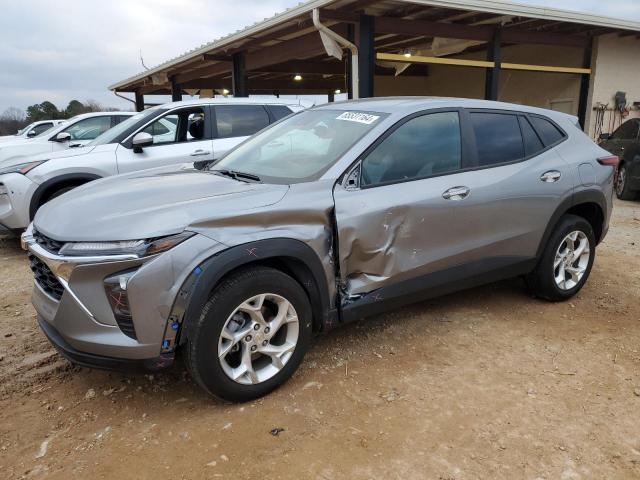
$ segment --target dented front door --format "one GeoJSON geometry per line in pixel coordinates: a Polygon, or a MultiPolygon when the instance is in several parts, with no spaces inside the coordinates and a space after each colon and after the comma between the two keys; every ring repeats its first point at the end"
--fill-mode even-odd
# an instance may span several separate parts
{"type": "Polygon", "coordinates": [[[400,281],[419,277],[444,268],[454,262],[464,249],[463,244],[468,234],[465,224],[457,219],[456,201],[444,199],[442,193],[456,185],[457,174],[449,175],[363,189],[348,190],[342,185],[336,185],[334,190],[335,212],[338,234],[338,241],[341,282],[347,296],[357,296],[400,281]]]}

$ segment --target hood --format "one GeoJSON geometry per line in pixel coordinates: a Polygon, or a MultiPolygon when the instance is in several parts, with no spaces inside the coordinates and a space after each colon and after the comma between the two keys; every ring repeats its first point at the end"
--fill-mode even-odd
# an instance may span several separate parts
{"type": "Polygon", "coordinates": [[[40,154],[33,158],[35,160],[53,159],[60,158],[64,158],[73,157],[90,153],[97,148],[94,146],[81,146],[69,148],[55,152],[49,152],[44,154],[40,154]]]}
{"type": "Polygon", "coordinates": [[[49,202],[39,209],[34,220],[34,225],[37,230],[54,239],[65,241],[92,241],[129,240],[151,238],[180,232],[192,224],[204,221],[213,216],[233,216],[237,213],[277,203],[283,198],[289,187],[285,185],[270,185],[237,181],[226,177],[185,167],[178,169],[174,166],[112,177],[90,183],[69,192],[49,202]]]}
{"type": "Polygon", "coordinates": [[[6,136],[0,136],[0,143],[5,143],[25,138],[18,135],[8,135],[6,136]]]}
{"type": "Polygon", "coordinates": [[[12,157],[6,160],[0,160],[0,168],[4,168],[29,162],[41,160],[51,160],[57,158],[67,158],[86,154],[91,152],[97,147],[78,147],[76,148],[71,148],[56,152],[50,152],[12,157]]]}

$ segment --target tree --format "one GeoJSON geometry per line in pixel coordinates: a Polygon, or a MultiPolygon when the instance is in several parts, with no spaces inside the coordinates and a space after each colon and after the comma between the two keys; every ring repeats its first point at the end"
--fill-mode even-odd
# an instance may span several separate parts
{"type": "Polygon", "coordinates": [[[74,99],[75,100],[71,100],[65,110],[65,117],[70,118],[76,115],[84,113],[88,111],[85,105],[78,101],[74,99]]]}
{"type": "Polygon", "coordinates": [[[17,131],[25,127],[27,123],[24,111],[14,107],[10,107],[0,115],[0,135],[9,135],[17,133],[17,131]]]}
{"type": "Polygon", "coordinates": [[[52,103],[48,101],[45,101],[40,104],[36,104],[28,107],[27,110],[27,118],[29,122],[32,122],[42,120],[58,119],[65,118],[64,112],[60,112],[56,106],[52,103]]]}

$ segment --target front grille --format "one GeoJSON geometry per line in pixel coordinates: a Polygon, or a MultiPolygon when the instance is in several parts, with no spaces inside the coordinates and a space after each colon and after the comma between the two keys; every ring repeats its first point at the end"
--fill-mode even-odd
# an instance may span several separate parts
{"type": "Polygon", "coordinates": [[[61,298],[64,291],[64,288],[46,264],[33,254],[28,254],[31,269],[34,274],[35,279],[39,286],[49,295],[59,301],[61,298]]]}
{"type": "Polygon", "coordinates": [[[57,255],[64,244],[65,243],[50,238],[37,231],[34,229],[32,233],[34,239],[36,243],[46,250],[57,255]]]}

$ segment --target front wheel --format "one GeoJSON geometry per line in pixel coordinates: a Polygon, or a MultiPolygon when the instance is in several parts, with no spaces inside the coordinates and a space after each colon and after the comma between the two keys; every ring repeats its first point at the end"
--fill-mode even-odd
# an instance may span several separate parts
{"type": "Polygon", "coordinates": [[[309,345],[312,329],[311,307],[305,291],[293,278],[278,270],[264,267],[252,267],[230,276],[217,287],[204,307],[200,317],[188,341],[186,358],[187,366],[195,380],[211,394],[224,400],[243,402],[262,396],[284,383],[297,369],[309,345]]]}
{"type": "Polygon", "coordinates": [[[569,298],[576,294],[583,286],[589,276],[595,256],[595,236],[591,225],[584,218],[573,215],[565,215],[559,221],[547,244],[537,267],[527,278],[530,287],[535,295],[551,301],[561,301],[569,298]]]}

